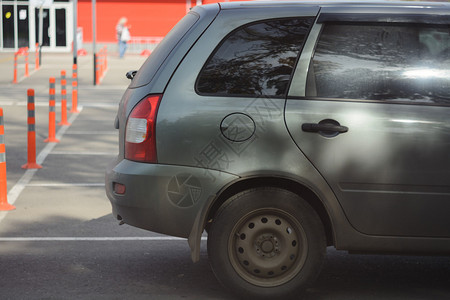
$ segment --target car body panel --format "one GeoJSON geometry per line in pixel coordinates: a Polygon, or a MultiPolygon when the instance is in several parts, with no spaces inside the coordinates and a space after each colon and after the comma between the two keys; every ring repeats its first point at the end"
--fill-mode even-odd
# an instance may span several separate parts
{"type": "MultiPolygon", "coordinates": [[[[450,237],[450,224],[446,214],[450,209],[450,160],[447,155],[450,151],[450,124],[447,119],[450,114],[450,107],[430,104],[398,103],[385,103],[381,101],[314,99],[305,97],[309,64],[323,24],[315,24],[302,54],[291,86],[289,99],[286,108],[286,124],[293,138],[302,151],[321,173],[330,185],[341,203],[350,222],[357,230],[365,234],[378,235],[436,237],[450,237]],[[332,137],[325,137],[318,133],[304,132],[301,127],[305,123],[318,123],[323,120],[334,120],[349,128],[348,132],[332,137]]],[[[346,10],[345,18],[334,13],[343,13],[342,8],[323,8],[317,22],[325,20],[346,22],[350,19],[356,22],[367,19],[371,16],[381,18],[382,22],[403,23],[405,19],[397,9],[366,8],[355,11],[364,12],[363,16],[349,13],[356,9],[346,10]]],[[[429,24],[433,19],[440,24],[442,19],[417,17],[417,8],[403,8],[400,12],[409,17],[415,15],[415,22],[422,20],[429,24]]],[[[424,14],[429,15],[442,14],[442,9],[427,9],[424,14]]]]}
{"type": "Polygon", "coordinates": [[[450,154],[450,126],[448,119],[450,108],[442,107],[372,103],[355,103],[340,101],[325,101],[311,100],[307,99],[290,99],[287,105],[286,121],[292,135],[302,151],[320,171],[332,188],[343,207],[349,220],[357,230],[367,234],[380,235],[437,237],[450,237],[450,220],[447,215],[450,210],[450,160],[445,158],[450,154]],[[302,123],[316,123],[325,119],[333,119],[348,127],[349,131],[332,138],[327,138],[317,133],[305,132],[301,130],[302,123]]]}
{"type": "Polygon", "coordinates": [[[207,203],[208,199],[215,196],[218,190],[229,182],[239,177],[224,172],[212,171],[216,180],[212,184],[208,174],[203,170],[198,168],[174,166],[161,164],[144,164],[121,159],[118,163],[113,163],[109,168],[106,175],[109,179],[106,188],[107,194],[111,201],[114,215],[118,215],[125,223],[145,229],[169,235],[187,238],[190,234],[196,217],[207,203]],[[120,183],[126,186],[126,193],[121,195],[114,193],[113,183],[120,183]]]}
{"type": "Polygon", "coordinates": [[[281,3],[248,2],[213,4],[194,8],[192,12],[200,18],[180,39],[159,64],[145,64],[139,72],[153,74],[149,84],[128,87],[119,106],[119,155],[106,171],[106,190],[113,207],[113,213],[128,224],[157,232],[188,238],[194,262],[199,259],[200,239],[206,224],[225,196],[260,177],[273,183],[288,182],[311,192],[316,198],[330,224],[330,243],[338,249],[367,252],[450,253],[450,224],[446,217],[449,210],[449,107],[338,100],[306,97],[307,73],[325,20],[349,18],[349,14],[361,15],[388,19],[392,16],[428,15],[420,22],[429,22],[431,16],[442,16],[439,20],[446,22],[450,7],[446,4],[374,2],[349,3],[317,2],[281,3]],[[297,62],[287,97],[243,96],[230,97],[203,95],[196,90],[197,77],[210,56],[223,39],[239,26],[265,19],[300,17],[317,17],[297,62]],[[130,112],[139,101],[149,94],[162,94],[156,122],[157,163],[137,163],[124,159],[125,126],[130,112]],[[331,137],[302,131],[302,123],[316,123],[325,119],[333,119],[348,127],[350,131],[331,137]],[[126,195],[116,195],[113,190],[113,182],[127,185],[126,195]],[[190,199],[197,195],[191,206],[175,205],[176,199],[190,199]],[[405,155],[392,154],[393,149],[405,155]],[[388,164],[390,168],[383,168],[380,164],[388,164]],[[159,70],[145,70],[151,67],[159,70]]]}
{"type": "MultiPolygon", "coordinates": [[[[157,57],[150,55],[135,76],[144,76],[148,73],[151,79],[147,84],[136,87],[131,83],[125,92],[120,102],[117,118],[119,125],[119,156],[124,158],[124,140],[125,134],[124,130],[126,125],[127,118],[134,106],[147,95],[152,94],[159,94],[163,93],[171,76],[186,53],[214,19],[219,11],[219,6],[216,4],[196,7],[190,12],[199,18],[186,33],[179,37],[178,43],[173,42],[166,44],[163,43],[157,46],[163,49],[159,52],[167,52],[167,56],[161,56],[157,57]],[[155,63],[151,61],[159,58],[163,60],[155,63]]],[[[177,37],[173,35],[173,40],[177,37]]]]}

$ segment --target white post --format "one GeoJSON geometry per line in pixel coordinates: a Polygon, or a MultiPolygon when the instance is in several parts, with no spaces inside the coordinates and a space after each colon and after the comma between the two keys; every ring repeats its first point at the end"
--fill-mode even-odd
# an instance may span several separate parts
{"type": "Polygon", "coordinates": [[[43,41],[43,8],[42,4],[39,8],[39,46],[42,47],[43,41]]]}
{"type": "Polygon", "coordinates": [[[73,64],[77,64],[77,51],[78,50],[77,39],[77,0],[73,0],[73,64]]]}
{"type": "Polygon", "coordinates": [[[92,0],[92,18],[93,38],[93,60],[94,60],[93,64],[94,68],[93,69],[94,79],[93,83],[95,86],[97,81],[96,74],[96,49],[96,0],[92,0]]]}
{"type": "Polygon", "coordinates": [[[14,47],[15,51],[17,51],[19,47],[18,46],[18,16],[17,3],[14,3],[13,9],[14,19],[14,47]]]}

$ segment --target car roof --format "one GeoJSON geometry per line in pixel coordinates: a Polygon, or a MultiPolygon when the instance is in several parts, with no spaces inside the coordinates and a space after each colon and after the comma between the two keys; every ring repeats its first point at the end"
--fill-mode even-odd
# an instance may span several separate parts
{"type": "Polygon", "coordinates": [[[271,2],[263,1],[233,2],[220,3],[221,9],[239,9],[263,7],[294,7],[309,6],[332,7],[361,7],[359,8],[368,7],[394,7],[429,8],[441,8],[450,9],[450,3],[446,2],[422,2],[400,1],[391,1],[387,0],[375,1],[362,1],[357,1],[269,1],[271,2]]]}

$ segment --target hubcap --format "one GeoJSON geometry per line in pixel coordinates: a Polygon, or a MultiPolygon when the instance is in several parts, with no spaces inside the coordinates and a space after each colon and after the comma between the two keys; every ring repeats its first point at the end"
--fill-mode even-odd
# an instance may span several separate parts
{"type": "Polygon", "coordinates": [[[275,256],[278,251],[279,253],[279,244],[278,240],[274,235],[270,234],[263,234],[255,241],[256,252],[263,257],[271,257],[275,256]]]}
{"type": "Polygon", "coordinates": [[[231,263],[238,274],[247,281],[255,285],[267,287],[280,285],[285,283],[292,279],[301,269],[305,261],[307,253],[307,241],[305,232],[299,222],[292,216],[284,211],[276,209],[254,211],[244,216],[237,222],[229,239],[229,254],[231,263]]]}

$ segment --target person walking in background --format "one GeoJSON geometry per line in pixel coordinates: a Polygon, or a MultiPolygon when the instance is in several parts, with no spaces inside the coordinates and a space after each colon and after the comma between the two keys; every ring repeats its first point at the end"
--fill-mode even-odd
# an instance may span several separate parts
{"type": "Polygon", "coordinates": [[[127,23],[127,18],[125,17],[121,17],[123,18],[120,18],[116,26],[116,36],[118,41],[119,55],[120,58],[123,58],[124,55],[127,47],[127,43],[130,39],[129,26],[127,23]]]}

